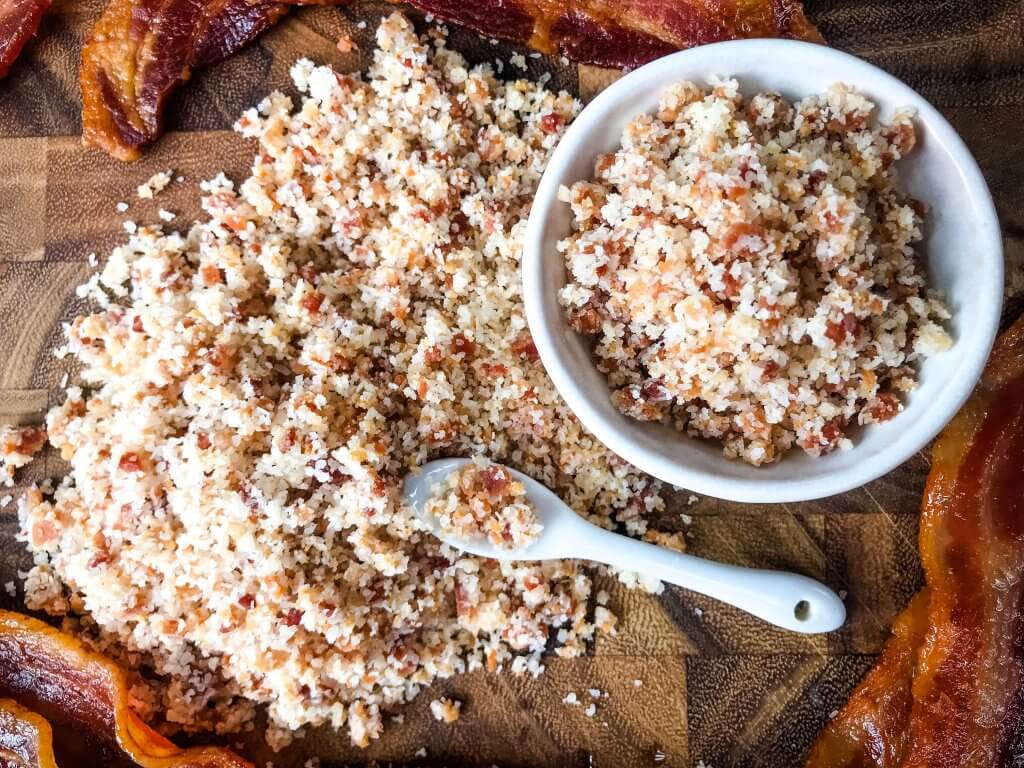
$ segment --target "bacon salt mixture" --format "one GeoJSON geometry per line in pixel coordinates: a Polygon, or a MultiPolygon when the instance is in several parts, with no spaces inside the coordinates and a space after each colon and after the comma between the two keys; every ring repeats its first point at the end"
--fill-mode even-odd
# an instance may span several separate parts
{"type": "Polygon", "coordinates": [[[427,501],[424,512],[437,519],[442,532],[463,541],[486,540],[496,547],[507,549],[517,549],[527,546],[538,538],[542,530],[535,508],[527,497],[523,484],[513,479],[506,469],[478,457],[459,472],[452,472],[444,485],[439,488],[435,497],[427,501]]]}
{"type": "MultiPolygon", "coordinates": [[[[582,515],[644,536],[644,514],[662,505],[655,485],[588,436],[560,400],[537,359],[523,316],[519,272],[525,216],[549,152],[578,107],[573,98],[524,81],[497,82],[486,66],[469,68],[436,31],[434,43],[418,39],[404,16],[392,15],[377,30],[378,52],[365,82],[301,60],[292,71],[306,97],[298,107],[277,93],[239,120],[239,131],[259,141],[252,173],[236,190],[222,177],[205,185],[208,220],[181,236],[142,226],[87,287],[106,309],[76,319],[68,329],[68,348],[83,364],[88,392],[76,389],[48,417],[50,439],[72,466],[52,501],[33,493],[22,505],[23,536],[38,562],[25,583],[30,607],[83,614],[109,648],[168,677],[164,703],[170,720],[194,727],[238,728],[252,716],[245,702],[266,703],[279,736],[310,723],[345,727],[360,746],[380,735],[384,717],[436,678],[478,668],[538,673],[550,639],[561,656],[578,655],[595,630],[587,618],[591,580],[576,562],[502,563],[461,555],[428,535],[400,497],[400,479],[412,468],[439,456],[484,455],[517,468],[549,486],[582,515]]],[[[602,607],[599,624],[614,627],[614,618],[602,607]]]]}
{"type": "Polygon", "coordinates": [[[30,463],[35,455],[44,447],[47,437],[44,429],[37,427],[16,427],[6,426],[0,428],[0,487],[11,487],[14,483],[14,471],[30,463]]]}
{"type": "Polygon", "coordinates": [[[613,389],[613,400],[621,411],[640,420],[664,421],[689,434],[723,441],[726,455],[757,465],[777,460],[794,442],[812,456],[849,446],[849,425],[887,421],[902,409],[900,395],[916,387],[915,363],[952,345],[941,323],[950,316],[941,301],[928,294],[915,243],[921,238],[922,204],[899,192],[894,162],[914,149],[915,135],[910,113],[899,112],[886,125],[872,123],[873,103],[841,85],[793,104],[770,92],[743,100],[733,79],[707,90],[683,81],[663,93],[657,114],[639,116],[624,129],[621,149],[597,159],[594,179],[560,191],[574,213],[575,233],[561,243],[571,279],[561,295],[573,328],[596,338],[595,357],[613,389]]]}

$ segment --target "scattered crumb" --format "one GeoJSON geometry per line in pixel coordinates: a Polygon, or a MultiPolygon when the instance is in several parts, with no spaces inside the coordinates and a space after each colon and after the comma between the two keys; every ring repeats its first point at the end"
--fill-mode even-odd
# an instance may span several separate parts
{"type": "Polygon", "coordinates": [[[173,180],[170,170],[155,173],[145,182],[137,187],[137,196],[141,199],[152,199],[164,189],[173,180]]]}
{"type": "Polygon", "coordinates": [[[596,706],[593,702],[585,708],[584,713],[587,717],[593,717],[596,712],[596,706]]]}
{"type": "Polygon", "coordinates": [[[617,622],[617,617],[609,610],[605,607],[599,605],[595,610],[595,625],[600,631],[614,635],[617,622]]]}
{"type": "Polygon", "coordinates": [[[13,498],[9,493],[0,498],[0,510],[10,504],[13,498]]]}
{"type": "Polygon", "coordinates": [[[129,208],[128,203],[122,201],[117,203],[115,207],[117,211],[121,213],[126,212],[129,208]]]}
{"type": "Polygon", "coordinates": [[[577,696],[575,692],[570,692],[562,699],[562,703],[568,705],[578,705],[579,703],[577,696]]]}
{"type": "Polygon", "coordinates": [[[487,41],[493,46],[498,44],[498,40],[495,38],[491,38],[487,41]]]}
{"type": "Polygon", "coordinates": [[[593,698],[597,699],[601,697],[602,693],[599,689],[593,688],[588,690],[589,695],[593,698]]]}
{"type": "Polygon", "coordinates": [[[33,458],[43,447],[47,439],[47,434],[44,428],[31,426],[27,427],[18,427],[0,426],[0,486],[13,487],[14,471],[30,463],[33,458]]]}
{"type": "Polygon", "coordinates": [[[14,581],[9,581],[4,584],[4,588],[7,593],[10,597],[16,597],[16,586],[14,581]]]}
{"type": "Polygon", "coordinates": [[[184,182],[185,179],[183,175],[179,175],[175,177],[175,181],[176,183],[180,183],[184,182]]]}
{"type": "Polygon", "coordinates": [[[607,605],[610,597],[608,591],[601,589],[603,590],[599,590],[596,596],[596,600],[597,604],[603,606],[607,605]]]}
{"type": "Polygon", "coordinates": [[[848,594],[847,590],[839,590],[837,594],[841,600],[845,600],[848,595],[848,594]]]}
{"type": "Polygon", "coordinates": [[[699,502],[699,498],[695,495],[691,494],[688,498],[687,503],[690,507],[691,506],[699,502]]]}
{"type": "Polygon", "coordinates": [[[637,688],[639,688],[643,686],[643,681],[640,679],[634,679],[633,682],[633,686],[637,688]]]}
{"type": "Polygon", "coordinates": [[[684,513],[681,513],[680,517],[684,525],[688,526],[692,524],[693,520],[692,516],[684,513]]]}
{"type": "Polygon", "coordinates": [[[396,714],[390,717],[391,722],[395,724],[400,725],[404,723],[404,714],[396,714]]]}
{"type": "Polygon", "coordinates": [[[694,608],[694,613],[698,618],[702,617],[704,612],[701,608],[697,607],[694,608]]]}
{"type": "Polygon", "coordinates": [[[541,54],[538,52],[532,52],[529,54],[530,58],[537,59],[541,58],[541,54]]]}
{"type": "Polygon", "coordinates": [[[833,719],[839,714],[839,710],[833,709],[835,710],[830,711],[828,717],[829,715],[829,719],[833,719]]]}
{"type": "Polygon", "coordinates": [[[168,210],[161,208],[158,212],[158,216],[162,221],[166,222],[170,222],[176,218],[176,214],[168,210]]]}
{"type": "Polygon", "coordinates": [[[420,758],[425,758],[427,755],[427,751],[425,747],[420,747],[414,754],[415,757],[420,758]]]}
{"type": "Polygon", "coordinates": [[[365,21],[360,21],[357,25],[357,29],[363,30],[367,28],[367,22],[365,21]]]}
{"type": "Polygon", "coordinates": [[[563,55],[563,56],[560,57],[560,63],[564,66],[569,66],[571,62],[570,61],[567,57],[563,55]]]}
{"type": "Polygon", "coordinates": [[[338,38],[336,47],[339,52],[344,53],[350,53],[356,50],[357,46],[354,40],[349,35],[344,35],[338,38]]]}
{"type": "Polygon", "coordinates": [[[514,66],[522,70],[526,70],[527,63],[525,57],[520,52],[519,54],[515,54],[510,57],[509,63],[514,66]]]}
{"type": "Polygon", "coordinates": [[[87,257],[87,261],[90,267],[96,267],[98,264],[98,257],[95,252],[91,252],[87,257]]]}
{"type": "Polygon", "coordinates": [[[443,697],[430,702],[430,709],[433,716],[437,721],[450,724],[455,722],[460,718],[461,702],[443,697]]]}
{"type": "Polygon", "coordinates": [[[135,234],[138,228],[136,223],[133,221],[124,221],[123,226],[124,230],[130,234],[135,234]]]}

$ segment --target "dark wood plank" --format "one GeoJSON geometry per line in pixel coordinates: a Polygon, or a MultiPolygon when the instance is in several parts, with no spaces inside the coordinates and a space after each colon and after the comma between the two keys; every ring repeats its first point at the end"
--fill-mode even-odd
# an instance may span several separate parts
{"type": "MultiPolygon", "coordinates": [[[[685,532],[692,552],[734,563],[795,569],[847,590],[850,625],[826,639],[790,636],[704,598],[671,588],[656,597],[626,589],[610,576],[596,578],[621,618],[616,636],[600,638],[584,659],[550,659],[548,672],[538,679],[476,674],[439,682],[405,709],[405,724],[391,727],[369,751],[354,750],[345,737],[321,728],[279,755],[270,755],[255,736],[245,737],[255,756],[289,768],[317,755],[329,766],[380,760],[405,765],[595,766],[613,768],[654,765],[656,752],[664,755],[663,765],[747,768],[797,766],[810,740],[865,672],[886,636],[889,622],[921,583],[916,551],[917,514],[929,460],[924,453],[866,488],[817,502],[760,508],[679,494],[658,523],[685,532]],[[430,699],[447,693],[465,701],[465,716],[453,726],[438,726],[427,713],[430,699]],[[561,701],[570,690],[588,704],[589,687],[609,692],[593,719],[561,701]]],[[[367,65],[375,22],[393,5],[363,1],[345,9],[303,8],[238,56],[196,75],[171,106],[168,136],[137,164],[126,166],[79,145],[78,49],[104,4],[103,0],[59,0],[46,18],[40,35],[0,89],[0,423],[37,423],[60,396],[60,381],[73,370],[49,354],[60,341],[59,324],[83,308],[73,290],[91,271],[87,259],[123,238],[124,219],[152,222],[161,206],[180,214],[174,225],[183,225],[198,214],[198,181],[223,170],[238,178],[248,167],[252,147],[229,130],[239,113],[276,88],[290,90],[288,68],[300,54],[351,72],[367,65]],[[184,176],[154,201],[137,201],[134,187],[159,169],[184,176]],[[357,50],[343,55],[334,44],[341,33],[353,37],[357,50]],[[132,206],[126,214],[115,210],[121,200],[132,206]]],[[[943,110],[978,158],[1000,212],[1008,258],[1006,319],[1024,311],[1024,24],[1020,0],[904,0],[807,0],[808,12],[832,44],[867,58],[906,80],[943,110]]],[[[558,61],[527,59],[533,76],[552,69],[555,83],[589,99],[619,75],[602,69],[566,67],[558,61]]],[[[15,539],[16,525],[12,504],[0,508],[0,587],[30,562],[15,539]]],[[[476,61],[507,58],[511,49],[454,29],[450,44],[476,61]]],[[[19,475],[19,486],[0,497],[63,471],[58,457],[51,454],[19,475]]],[[[0,588],[0,606],[17,607],[21,603],[0,588]]]]}

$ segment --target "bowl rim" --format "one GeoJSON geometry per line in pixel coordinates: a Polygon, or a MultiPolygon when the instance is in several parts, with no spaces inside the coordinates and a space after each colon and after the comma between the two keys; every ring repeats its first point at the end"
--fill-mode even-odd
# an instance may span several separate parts
{"type": "MultiPolygon", "coordinates": [[[[849,491],[887,474],[922,449],[950,421],[970,395],[981,375],[998,330],[1002,307],[1004,262],[1001,231],[994,202],[977,162],[957,132],[933,105],[908,85],[882,69],[855,56],[822,45],[786,39],[755,39],[721,42],[684,50],[655,60],[627,74],[599,93],[569,126],[550,157],[537,188],[525,233],[521,276],[526,317],[539,356],[556,389],[586,429],[605,446],[641,470],[674,485],[703,494],[739,502],[781,503],[816,499],[849,491]],[[929,126],[928,140],[944,146],[969,197],[977,203],[978,253],[991,255],[992,268],[983,283],[991,301],[983,305],[969,335],[963,332],[956,342],[968,344],[956,373],[948,381],[941,398],[925,406],[909,429],[905,429],[882,449],[844,468],[799,479],[729,477],[680,463],[662,452],[650,449],[634,438],[634,430],[621,430],[604,418],[557,352],[556,333],[573,333],[565,323],[547,323],[544,271],[545,259],[550,255],[544,245],[549,206],[558,205],[557,192],[564,179],[578,149],[598,127],[635,93],[665,87],[684,78],[676,73],[679,62],[704,64],[710,77],[718,70],[743,70],[745,59],[782,47],[809,58],[830,57],[850,71],[840,79],[868,90],[880,82],[897,95],[886,103],[900,102],[916,107],[918,118],[929,126]]],[[[557,317],[564,318],[559,304],[557,317]]]]}

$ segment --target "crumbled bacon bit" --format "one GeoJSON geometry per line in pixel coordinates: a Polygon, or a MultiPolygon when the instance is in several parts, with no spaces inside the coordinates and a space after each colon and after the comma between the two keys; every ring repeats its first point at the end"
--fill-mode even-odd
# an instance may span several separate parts
{"type": "Polygon", "coordinates": [[[91,558],[88,564],[88,567],[94,569],[111,562],[111,556],[108,552],[102,551],[104,552],[99,552],[91,558]]]}
{"type": "Polygon", "coordinates": [[[216,344],[209,352],[206,358],[210,364],[219,369],[227,369],[234,362],[236,354],[235,350],[229,346],[222,344],[216,344]]]}
{"type": "Polygon", "coordinates": [[[304,612],[297,608],[291,608],[287,612],[277,614],[285,626],[293,627],[299,625],[304,614],[304,612]]]}
{"type": "Polygon", "coordinates": [[[121,455],[118,464],[120,470],[128,472],[138,472],[142,470],[142,461],[138,453],[132,452],[127,452],[121,455]]]}
{"type": "Polygon", "coordinates": [[[319,312],[322,304],[325,299],[325,295],[317,291],[313,291],[305,294],[299,301],[300,306],[306,310],[309,314],[313,315],[319,312]]]}
{"type": "Polygon", "coordinates": [[[860,335],[863,329],[858,319],[853,314],[845,313],[839,322],[830,319],[826,325],[825,335],[837,345],[841,344],[850,339],[857,339],[860,335]]]}
{"type": "Polygon", "coordinates": [[[201,267],[200,271],[203,281],[206,286],[221,284],[225,283],[224,271],[214,265],[206,264],[201,267]]]}
{"type": "Polygon", "coordinates": [[[667,389],[662,381],[655,379],[650,379],[643,384],[640,389],[640,395],[646,400],[660,402],[672,399],[667,389]]]}
{"type": "Polygon", "coordinates": [[[468,339],[464,334],[459,333],[453,337],[452,346],[452,350],[454,354],[460,354],[467,358],[474,356],[476,349],[476,344],[468,339]]]}
{"type": "Polygon", "coordinates": [[[817,194],[823,181],[828,177],[826,172],[819,170],[813,170],[808,176],[806,186],[807,192],[811,194],[817,194]]]}
{"type": "Polygon", "coordinates": [[[480,366],[483,372],[488,378],[500,378],[508,373],[507,367],[501,364],[488,363],[484,363],[480,366]]]}
{"type": "Polygon", "coordinates": [[[145,331],[142,321],[141,316],[135,315],[133,319],[132,326],[132,330],[137,333],[144,333],[145,331]]]}
{"type": "Polygon", "coordinates": [[[511,351],[522,359],[533,363],[539,359],[539,355],[531,335],[528,330],[523,330],[512,344],[511,351]]]}
{"type": "Polygon", "coordinates": [[[602,327],[603,322],[602,317],[598,309],[591,304],[581,307],[574,307],[569,311],[568,316],[569,323],[572,328],[582,333],[590,335],[599,333],[602,327]]]}
{"type": "Polygon", "coordinates": [[[198,447],[202,450],[206,450],[211,446],[211,442],[209,436],[204,432],[198,432],[196,435],[196,442],[198,447]]]}
{"type": "Polygon", "coordinates": [[[899,399],[893,394],[888,392],[882,392],[877,395],[865,408],[874,423],[881,423],[890,420],[900,412],[901,406],[899,399]]]}
{"type": "Polygon", "coordinates": [[[15,428],[8,432],[0,448],[0,455],[19,454],[29,456],[36,454],[46,442],[47,436],[45,429],[33,426],[15,428]]]}
{"type": "Polygon", "coordinates": [[[558,114],[553,112],[542,115],[539,120],[540,128],[546,133],[552,134],[558,132],[565,125],[565,118],[558,114]]]}
{"type": "Polygon", "coordinates": [[[491,464],[485,468],[480,472],[480,476],[487,493],[494,497],[500,496],[508,486],[509,479],[508,474],[501,466],[491,464]]]}
{"type": "Polygon", "coordinates": [[[237,601],[239,606],[246,609],[250,609],[254,607],[256,603],[256,599],[254,595],[250,594],[244,594],[239,597],[237,601]]]}

